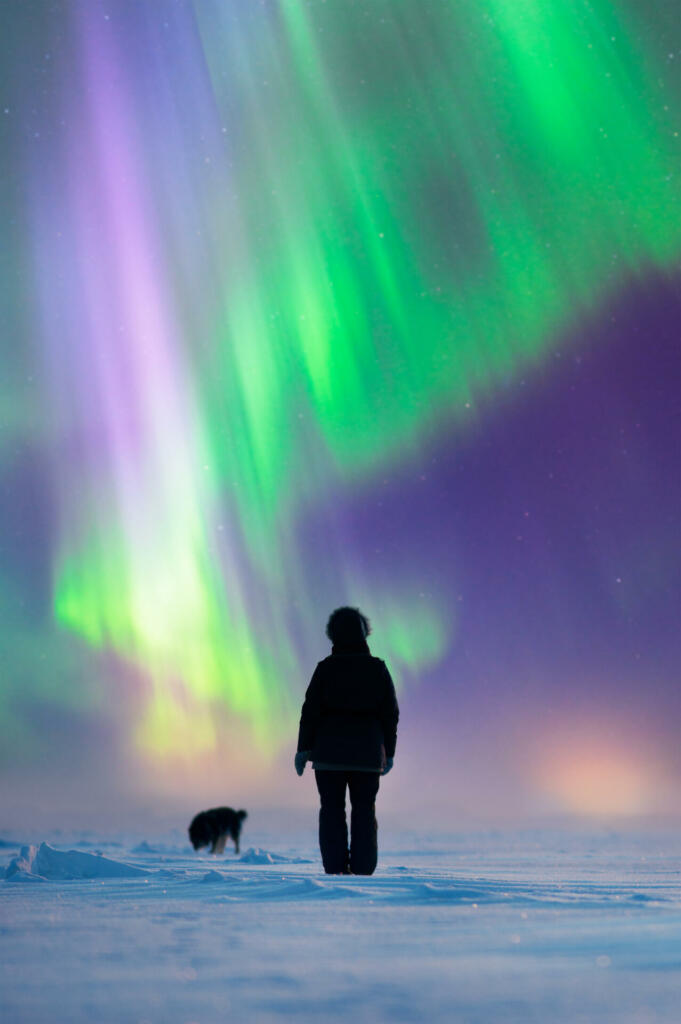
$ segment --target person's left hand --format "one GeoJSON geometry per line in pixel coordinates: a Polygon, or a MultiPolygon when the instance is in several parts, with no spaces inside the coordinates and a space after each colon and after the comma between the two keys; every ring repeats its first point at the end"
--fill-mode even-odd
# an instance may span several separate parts
{"type": "Polygon", "coordinates": [[[389,757],[386,760],[385,766],[380,774],[385,775],[392,769],[393,765],[393,758],[389,757]]]}
{"type": "Polygon", "coordinates": [[[309,751],[300,751],[295,754],[294,764],[296,772],[298,776],[302,776],[308,759],[309,751]]]}

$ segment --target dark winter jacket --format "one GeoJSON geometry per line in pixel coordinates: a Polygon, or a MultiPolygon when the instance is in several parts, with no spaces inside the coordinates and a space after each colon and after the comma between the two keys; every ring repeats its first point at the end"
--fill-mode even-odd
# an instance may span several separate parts
{"type": "Polygon", "coordinates": [[[363,649],[336,651],[318,664],[308,687],[300,718],[298,751],[308,751],[315,767],[381,771],[385,766],[385,759],[394,757],[399,711],[394,687],[388,668],[382,660],[371,655],[365,644],[363,649]]]}

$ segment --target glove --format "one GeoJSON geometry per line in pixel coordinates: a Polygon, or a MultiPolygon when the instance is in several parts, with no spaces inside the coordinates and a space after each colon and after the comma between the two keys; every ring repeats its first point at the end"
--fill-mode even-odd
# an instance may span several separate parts
{"type": "Polygon", "coordinates": [[[380,774],[385,775],[392,769],[394,761],[393,757],[387,757],[385,766],[380,774]]]}
{"type": "Polygon", "coordinates": [[[295,754],[294,764],[295,762],[295,769],[298,776],[302,776],[305,768],[306,763],[309,759],[310,751],[300,751],[295,754]]]}

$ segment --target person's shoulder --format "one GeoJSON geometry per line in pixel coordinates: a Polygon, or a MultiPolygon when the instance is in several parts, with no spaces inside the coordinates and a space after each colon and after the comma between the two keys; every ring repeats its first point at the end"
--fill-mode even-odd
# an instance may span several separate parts
{"type": "Polygon", "coordinates": [[[392,676],[389,668],[385,660],[378,657],[372,656],[373,668],[377,676],[381,676],[379,677],[388,684],[393,685],[392,676]]]}
{"type": "Polygon", "coordinates": [[[310,685],[315,687],[324,682],[328,676],[330,667],[329,662],[329,658],[324,658],[318,662],[314,670],[311,680],[310,685]]]}
{"type": "Polygon", "coordinates": [[[384,659],[374,655],[372,655],[371,660],[373,667],[377,670],[381,672],[388,671],[387,665],[384,659]]]}

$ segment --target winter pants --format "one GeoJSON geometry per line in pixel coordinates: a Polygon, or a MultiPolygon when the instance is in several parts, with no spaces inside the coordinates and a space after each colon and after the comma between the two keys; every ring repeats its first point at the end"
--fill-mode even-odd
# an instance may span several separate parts
{"type": "Polygon", "coordinates": [[[375,815],[375,800],[379,787],[380,773],[372,772],[333,770],[315,770],[315,777],[321,801],[319,820],[319,841],[324,869],[327,874],[350,873],[361,875],[370,875],[374,872],[377,861],[377,823],[375,815]],[[351,842],[349,850],[345,803],[346,786],[349,790],[351,806],[351,842]]]}

